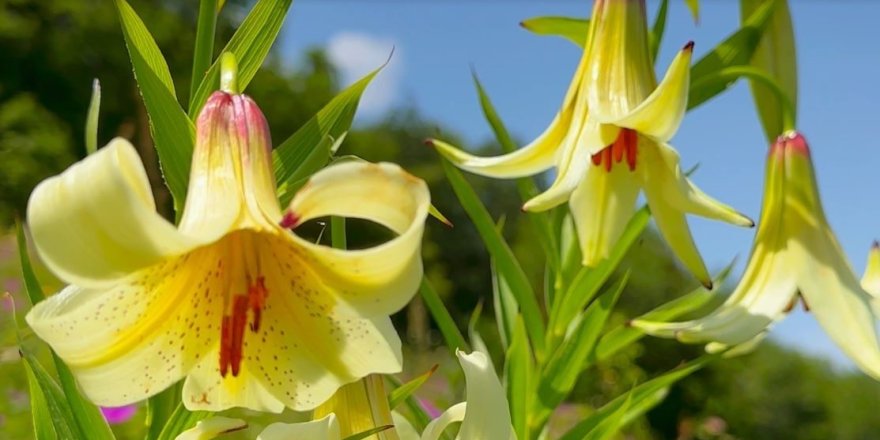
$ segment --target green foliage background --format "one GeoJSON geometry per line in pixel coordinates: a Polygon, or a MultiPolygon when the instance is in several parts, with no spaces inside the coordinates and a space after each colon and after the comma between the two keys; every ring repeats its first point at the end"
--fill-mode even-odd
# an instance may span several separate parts
{"type": "MultiPolygon", "coordinates": [[[[57,173],[84,155],[83,129],[93,77],[101,80],[103,91],[99,145],[118,135],[131,139],[144,157],[162,213],[170,214],[170,198],[160,179],[145,112],[137,90],[112,1],[8,0],[0,1],[0,49],[5,61],[0,76],[0,230],[8,229],[23,215],[29,193],[40,180],[57,173]]],[[[677,384],[664,402],[627,430],[631,438],[762,439],[870,439],[880,430],[874,406],[880,385],[858,373],[835,371],[831,365],[766,341],[754,354],[714,364],[677,384]]],[[[358,155],[370,161],[395,161],[430,184],[434,203],[457,226],[452,230],[432,220],[427,230],[424,254],[426,271],[462,329],[478,301],[491,306],[491,284],[488,257],[477,234],[447,185],[438,157],[421,142],[431,135],[454,140],[455,133],[423,117],[413,108],[398,108],[370,126],[360,126],[347,137],[341,153],[358,155]]],[[[274,140],[289,136],[340,90],[338,75],[320,48],[313,48],[291,71],[283,69],[278,54],[273,54],[247,90],[265,111],[274,140]]],[[[600,365],[578,385],[571,401],[553,416],[553,425],[561,432],[593,408],[629,390],[634,384],[696,356],[701,349],[666,340],[646,339],[600,365]]],[[[635,269],[612,319],[620,323],[692,289],[695,283],[677,267],[665,246],[650,229],[631,250],[620,270],[635,269]]],[[[197,10],[196,2],[132,1],[168,60],[180,97],[189,96],[189,76],[197,10]]],[[[4,306],[0,316],[0,439],[26,439],[32,436],[24,373],[17,354],[11,310],[4,306]]],[[[539,285],[543,263],[535,240],[530,240],[514,184],[473,177],[471,181],[494,217],[506,217],[505,235],[535,285],[539,285]]],[[[435,353],[443,343],[419,299],[394,318],[408,343],[407,367],[412,374],[444,357],[435,353]]],[[[20,309],[24,305],[12,236],[0,239],[0,289],[12,292],[20,309]]],[[[125,425],[114,427],[120,438],[141,438],[143,416],[143,412],[125,425]]],[[[373,241],[377,231],[356,225],[349,238],[356,244],[373,241]]],[[[227,39],[234,26],[223,18],[237,15],[227,12],[218,24],[219,41],[227,39]]],[[[478,326],[490,345],[498,330],[488,318],[478,326]]],[[[430,387],[421,391],[421,397],[442,402],[452,399],[430,387]]],[[[48,289],[58,288],[48,273],[41,273],[48,289]]],[[[226,8],[243,9],[242,3],[230,1],[226,8]]],[[[498,145],[484,144],[486,151],[499,151],[498,145]]]]}

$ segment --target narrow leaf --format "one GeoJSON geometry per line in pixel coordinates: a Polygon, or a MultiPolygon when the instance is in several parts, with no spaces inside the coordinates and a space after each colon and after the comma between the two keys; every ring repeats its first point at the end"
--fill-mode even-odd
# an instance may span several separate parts
{"type": "Polygon", "coordinates": [[[298,188],[303,182],[303,176],[309,173],[300,169],[304,163],[314,163],[308,162],[313,155],[323,156],[323,141],[328,138],[337,139],[350,129],[360,98],[367,86],[379,71],[381,67],[353,84],[333,98],[330,102],[291,136],[279,145],[273,152],[274,169],[278,188],[278,194],[282,205],[286,205],[292,198],[298,188]]]}
{"type": "Polygon", "coordinates": [[[615,410],[609,414],[592,429],[584,438],[584,440],[606,440],[610,438],[621,429],[627,412],[630,408],[632,401],[632,391],[627,396],[626,400],[615,410]]]}
{"type": "Polygon", "coordinates": [[[346,437],[342,440],[360,440],[365,439],[374,435],[390,429],[395,427],[392,425],[386,425],[374,428],[346,437]]]}
{"type": "Polygon", "coordinates": [[[743,23],[740,29],[728,37],[693,65],[691,69],[691,87],[689,92],[688,105],[689,110],[697,107],[728,88],[733,84],[735,80],[699,84],[703,78],[713,74],[726,67],[748,65],[772,16],[774,0],[770,0],[756,9],[743,23]]]}
{"type": "Polygon", "coordinates": [[[438,326],[451,353],[455,353],[458,348],[466,351],[470,351],[468,345],[439,296],[428,280],[424,278],[421,283],[419,292],[434,320],[438,326]]]}
{"type": "MultiPolygon", "coordinates": [[[[148,440],[160,439],[166,427],[177,414],[181,407],[182,398],[181,393],[182,383],[178,383],[149,398],[147,402],[147,414],[146,421],[148,428],[146,438],[148,440]]],[[[186,414],[182,414],[182,418],[188,421],[186,414]]],[[[190,424],[186,429],[193,427],[190,424]]],[[[183,411],[189,412],[184,407],[183,411]]]]}
{"type": "Polygon", "coordinates": [[[122,26],[123,33],[136,79],[150,120],[151,135],[157,152],[165,181],[174,199],[175,211],[180,215],[186,195],[191,157],[195,139],[195,131],[193,125],[177,101],[171,76],[166,62],[153,38],[137,14],[125,0],[116,0],[116,4],[122,26]]]}
{"type": "Polygon", "coordinates": [[[33,379],[41,390],[55,432],[60,439],[71,439],[88,438],[79,428],[61,389],[51,376],[30,352],[20,348],[24,366],[29,376],[33,376],[33,379]]]}
{"type": "Polygon", "coordinates": [[[699,0],[684,0],[691,13],[695,23],[699,23],[700,11],[699,0]]]}
{"type": "MultiPolygon", "coordinates": [[[[790,101],[795,111],[797,106],[797,66],[795,42],[790,12],[787,0],[741,0],[741,17],[748,17],[758,9],[768,4],[775,5],[771,18],[751,59],[751,65],[767,72],[783,90],[790,101]]],[[[795,115],[791,115],[791,121],[784,120],[784,105],[773,90],[768,90],[765,84],[752,80],[750,84],[752,93],[766,137],[771,141],[786,130],[795,128],[795,115]]]]}
{"type": "Polygon", "coordinates": [[[589,19],[555,16],[542,16],[524,20],[520,23],[522,27],[538,35],[561,36],[576,44],[582,48],[585,46],[589,31],[590,23],[589,19]]]}
{"type": "Polygon", "coordinates": [[[38,280],[37,279],[29,256],[26,236],[23,225],[19,223],[17,226],[17,243],[19,259],[25,291],[32,305],[36,304],[43,300],[45,296],[38,280]]]}
{"type": "Polygon", "coordinates": [[[430,370],[397,387],[390,393],[389,400],[389,407],[393,410],[416,392],[436,371],[439,365],[435,364],[430,370]]]}
{"type": "Polygon", "coordinates": [[[493,306],[497,325],[503,348],[507,350],[511,342],[514,330],[515,321],[518,314],[516,300],[504,278],[499,276],[493,259],[490,263],[490,269],[492,278],[493,292],[493,306]]]}
{"type": "Polygon", "coordinates": [[[88,109],[85,130],[85,145],[87,154],[91,154],[97,151],[99,115],[100,111],[101,89],[99,80],[97,78],[93,80],[92,93],[88,109]]]}
{"type": "MultiPolygon", "coordinates": [[[[481,108],[487,121],[490,125],[497,140],[505,153],[516,151],[517,147],[501,119],[475,72],[472,75],[479,97],[481,108]]],[[[559,265],[559,252],[558,235],[554,232],[547,213],[534,213],[527,216],[533,228],[540,238],[539,243],[544,251],[545,256],[555,270],[559,265]]],[[[529,177],[516,179],[518,191],[523,202],[529,200],[540,192],[533,178],[529,177]]]]}
{"type": "Polygon", "coordinates": [[[192,102],[197,92],[197,85],[201,84],[211,64],[213,53],[216,26],[220,3],[216,0],[200,0],[195,44],[193,58],[193,64],[191,78],[190,102],[192,102]]]}
{"type": "Polygon", "coordinates": [[[164,424],[160,428],[159,434],[155,438],[158,440],[173,440],[181,433],[195,426],[200,421],[209,417],[212,413],[208,411],[200,411],[192,412],[186,409],[181,401],[177,405],[173,412],[164,424]]]}
{"type": "Polygon", "coordinates": [[[602,295],[582,314],[570,334],[549,359],[540,379],[537,390],[537,414],[534,421],[540,426],[545,422],[550,413],[554,409],[568,396],[575,384],[598,340],[601,332],[628,280],[629,272],[602,295]]]}
{"type": "Polygon", "coordinates": [[[518,438],[523,439],[530,438],[528,422],[529,398],[532,394],[532,384],[535,366],[523,320],[520,314],[516,319],[511,344],[506,356],[505,365],[505,375],[507,395],[513,426],[518,438]]]}
{"type": "Polygon", "coordinates": [[[55,440],[57,438],[46,398],[34,374],[26,363],[24,364],[28,382],[28,386],[34,432],[34,438],[37,440],[55,440]]]}
{"type": "Polygon", "coordinates": [[[656,62],[656,60],[665,30],[668,12],[668,0],[662,0],[659,7],[656,17],[649,36],[649,40],[650,52],[652,61],[656,62]]]}
{"type": "MultiPolygon", "coordinates": [[[[232,53],[238,62],[238,75],[237,79],[240,91],[244,91],[263,63],[277,37],[291,4],[293,0],[258,0],[222,51],[232,53]]],[[[220,63],[218,59],[208,70],[190,101],[189,114],[191,118],[195,119],[210,94],[219,87],[220,73],[220,63]]]]}
{"type": "MultiPolygon", "coordinates": [[[[431,417],[426,412],[414,395],[409,395],[404,400],[404,404],[409,411],[411,416],[408,420],[412,423],[414,428],[418,431],[423,431],[425,427],[431,421],[431,417]]],[[[385,378],[392,384],[397,387],[403,386],[402,384],[397,378],[392,375],[386,375],[385,378]]]]}
{"type": "Polygon", "coordinates": [[[562,436],[559,440],[581,440],[600,423],[626,403],[627,399],[630,399],[631,408],[638,408],[646,398],[656,402],[658,393],[678,381],[700,369],[718,356],[704,355],[677,368],[637,386],[626,396],[619,396],[576,425],[562,436]]]}
{"type": "Polygon", "coordinates": [[[525,273],[514,256],[512,251],[496,228],[494,223],[488,212],[470,185],[456,168],[446,160],[441,160],[447,177],[460,203],[470,217],[481,237],[490,255],[495,261],[500,275],[506,280],[520,308],[528,333],[533,344],[537,357],[541,358],[544,351],[545,330],[540,308],[532,288],[525,273]]]}

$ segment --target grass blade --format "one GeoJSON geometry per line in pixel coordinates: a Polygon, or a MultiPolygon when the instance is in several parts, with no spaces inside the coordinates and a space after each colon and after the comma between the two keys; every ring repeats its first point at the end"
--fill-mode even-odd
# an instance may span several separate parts
{"type": "Polygon", "coordinates": [[[389,406],[392,410],[404,402],[414,394],[436,371],[439,365],[435,364],[431,369],[407,382],[398,386],[390,393],[389,400],[389,406]]]}
{"type": "Polygon", "coordinates": [[[524,20],[519,24],[524,28],[536,34],[541,35],[560,36],[569,40],[582,48],[585,46],[590,25],[589,19],[555,16],[542,16],[524,20]]]}
{"type": "Polygon", "coordinates": [[[530,438],[528,422],[528,410],[531,399],[527,397],[532,395],[532,383],[535,369],[534,362],[522,316],[518,315],[515,322],[511,344],[506,356],[505,365],[505,375],[507,395],[513,426],[518,438],[523,439],[530,438]]]}
{"type": "Polygon", "coordinates": [[[190,103],[196,95],[197,89],[196,85],[202,82],[212,62],[216,26],[219,6],[218,0],[200,0],[195,44],[193,58],[193,64],[191,76],[191,82],[190,103]]]}
{"type": "Polygon", "coordinates": [[[424,301],[426,306],[437,324],[451,353],[455,353],[458,348],[465,351],[470,351],[469,346],[436,291],[427,279],[423,278],[419,291],[421,296],[424,301]]]}
{"type": "Polygon", "coordinates": [[[93,80],[92,93],[88,109],[85,130],[85,145],[87,154],[91,154],[97,151],[98,145],[98,129],[100,108],[101,92],[100,81],[97,78],[93,80]]]}

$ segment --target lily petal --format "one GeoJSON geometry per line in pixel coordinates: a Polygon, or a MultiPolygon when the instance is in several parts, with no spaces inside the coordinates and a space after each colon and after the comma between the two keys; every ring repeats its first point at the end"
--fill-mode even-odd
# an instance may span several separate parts
{"type": "Polygon", "coordinates": [[[156,212],[146,173],[136,152],[129,142],[117,137],[105,147],[69,168],[61,174],[43,181],[32,193],[28,206],[28,222],[37,250],[49,268],[66,282],[85,287],[106,286],[133,272],[151,265],[171,256],[183,253],[200,243],[181,234],[156,212]]]}
{"type": "Polygon", "coordinates": [[[266,427],[257,438],[257,440],[278,440],[301,439],[328,440],[341,440],[341,435],[339,426],[335,415],[331,413],[320,419],[308,422],[288,424],[284,423],[273,423],[266,427]]]}
{"type": "Polygon", "coordinates": [[[410,422],[402,415],[396,411],[391,412],[393,422],[395,426],[395,430],[400,440],[420,440],[420,436],[410,422]]]}
{"type": "Polygon", "coordinates": [[[618,120],[610,123],[623,127],[632,129],[651,137],[660,142],[668,142],[677,131],[682,121],[687,108],[687,101],[689,90],[689,83],[690,63],[694,44],[690,42],[681,50],[672,62],[664,78],[655,90],[641,103],[629,113],[618,120]]]}
{"type": "Polygon", "coordinates": [[[577,130],[573,130],[568,133],[558,160],[557,176],[550,188],[529,200],[523,205],[523,210],[537,212],[548,210],[562,203],[569,198],[571,194],[584,178],[588,168],[592,164],[588,157],[614,142],[619,132],[618,127],[599,124],[595,121],[589,120],[577,130]]]}
{"type": "Polygon", "coordinates": [[[861,285],[866,291],[877,299],[880,299],[880,242],[875,241],[872,246],[868,257],[865,271],[861,280],[861,285]]]}
{"type": "MultiPolygon", "coordinates": [[[[428,423],[421,437],[422,440],[436,440],[440,438],[447,427],[453,423],[464,421],[466,411],[468,406],[466,402],[461,402],[449,408],[438,417],[428,423]]],[[[462,437],[458,435],[457,440],[462,437]]]]}
{"type": "Polygon", "coordinates": [[[248,426],[243,420],[217,416],[198,421],[196,426],[179,434],[174,440],[210,440],[215,438],[220,435],[244,429],[248,426]]]}
{"type": "Polygon", "coordinates": [[[441,154],[457,166],[473,173],[494,178],[514,178],[533,175],[545,171],[555,165],[556,153],[566,134],[568,127],[571,122],[570,112],[564,111],[556,115],[548,128],[531,143],[513,152],[495,157],[480,157],[469,154],[447,143],[437,140],[429,141],[437,150],[441,154]]]}
{"type": "Polygon", "coordinates": [[[609,171],[599,167],[591,167],[587,172],[586,178],[577,186],[570,199],[570,208],[576,229],[584,265],[593,266],[603,259],[607,258],[610,250],[620,237],[633,213],[640,188],[636,179],[628,169],[622,166],[615,166],[609,171]]]}
{"type": "Polygon", "coordinates": [[[662,192],[656,187],[645,186],[644,191],[655,222],[658,229],[663,236],[674,253],[691,273],[705,286],[711,290],[712,280],[695,244],[684,214],[679,210],[667,204],[662,192]]]}
{"type": "Polygon", "coordinates": [[[457,356],[465,374],[467,392],[468,410],[464,417],[458,438],[470,440],[499,440],[515,438],[511,424],[511,418],[505,392],[495,372],[490,358],[484,353],[477,351],[467,354],[457,350],[457,356]]]}
{"type": "Polygon", "coordinates": [[[385,226],[400,235],[378,246],[360,250],[341,250],[315,244],[294,235],[290,236],[296,245],[306,249],[309,255],[305,257],[324,283],[333,288],[341,299],[365,315],[387,315],[400,309],[412,298],[422,277],[420,250],[425,221],[430,204],[430,196],[425,183],[405,172],[396,165],[386,163],[376,164],[350,162],[333,166],[316,173],[292,200],[287,216],[294,217],[300,222],[324,216],[344,216],[370,220],[385,226]]]}
{"type": "Polygon", "coordinates": [[[663,143],[656,143],[644,137],[639,137],[639,153],[642,166],[645,191],[658,197],[675,209],[740,226],[751,227],[755,224],[751,219],[728,206],[712,198],[704,193],[689,180],[681,168],[679,154],[670,146],[663,143]]]}

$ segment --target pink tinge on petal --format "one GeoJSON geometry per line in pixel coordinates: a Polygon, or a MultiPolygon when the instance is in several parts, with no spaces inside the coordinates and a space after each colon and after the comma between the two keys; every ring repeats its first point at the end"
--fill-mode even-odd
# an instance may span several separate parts
{"type": "Polygon", "coordinates": [[[429,416],[433,419],[439,417],[442,413],[434,404],[427,400],[423,399],[419,399],[419,404],[429,416]]]}
{"type": "Polygon", "coordinates": [[[102,414],[109,424],[121,424],[131,419],[135,414],[137,410],[137,406],[133,404],[119,407],[100,407],[102,414]]]}

